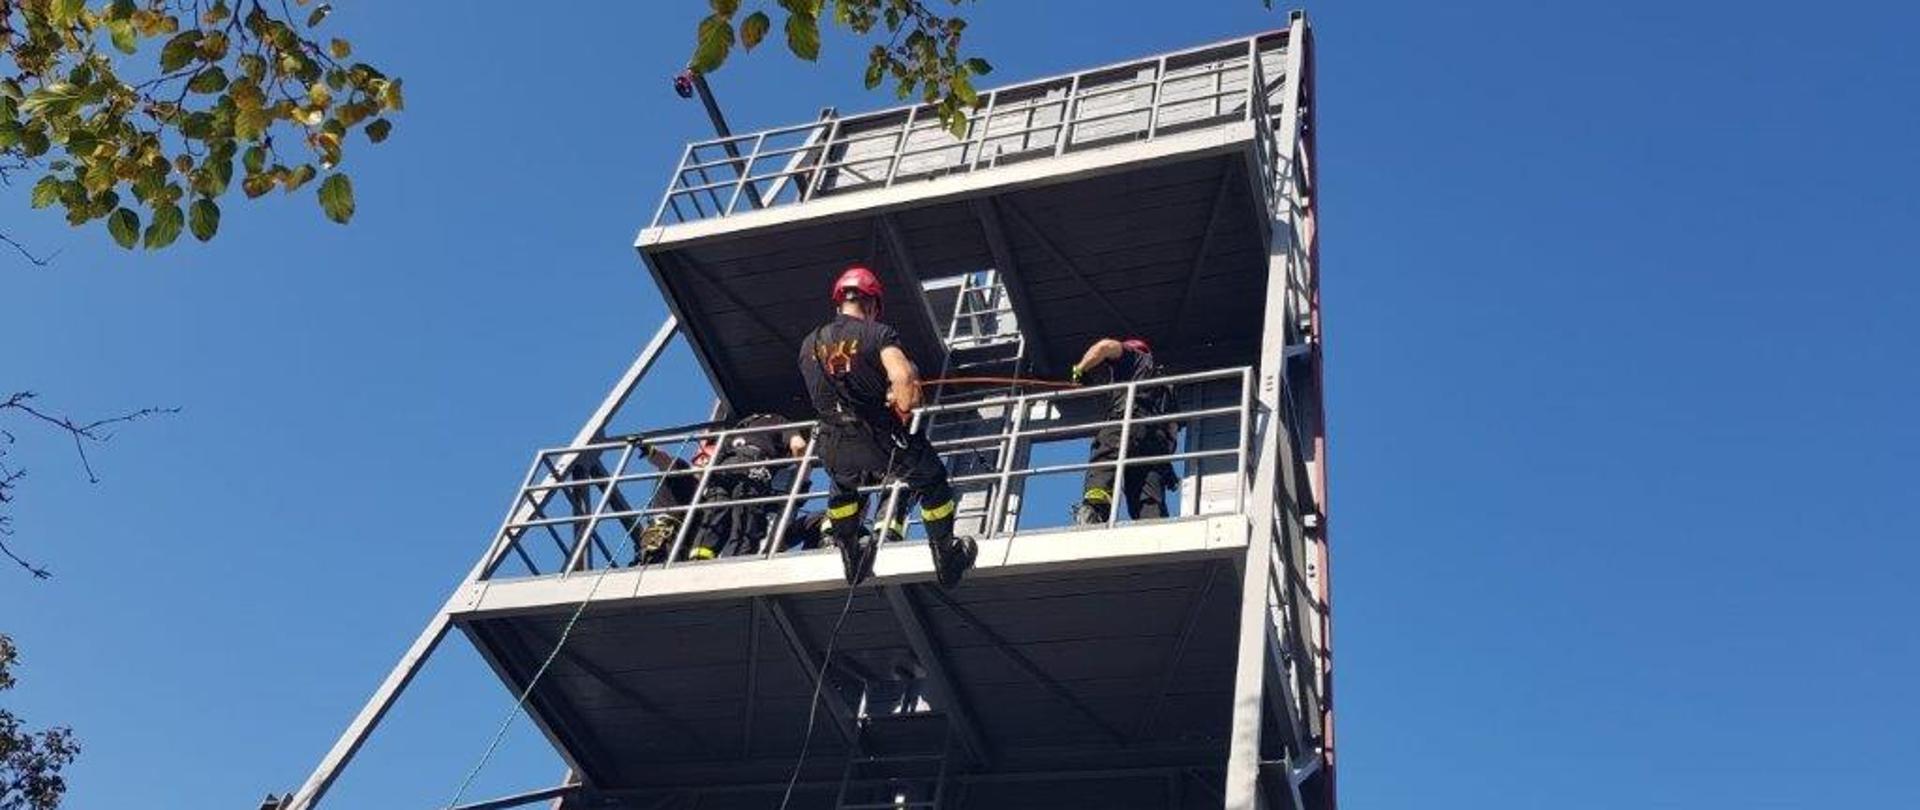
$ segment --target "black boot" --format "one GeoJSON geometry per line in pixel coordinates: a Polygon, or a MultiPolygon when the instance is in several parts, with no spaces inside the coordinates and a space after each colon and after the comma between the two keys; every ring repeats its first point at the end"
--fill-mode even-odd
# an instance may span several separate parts
{"type": "Polygon", "coordinates": [[[934,565],[939,583],[944,587],[950,588],[958,585],[966,572],[974,565],[978,551],[977,544],[973,538],[950,535],[941,540],[930,539],[929,546],[932,552],[934,565]]]}
{"type": "Polygon", "coordinates": [[[872,571],[878,548],[877,541],[871,533],[862,532],[852,539],[835,535],[832,540],[839,549],[842,558],[844,575],[849,586],[858,585],[872,575],[872,571]]]}

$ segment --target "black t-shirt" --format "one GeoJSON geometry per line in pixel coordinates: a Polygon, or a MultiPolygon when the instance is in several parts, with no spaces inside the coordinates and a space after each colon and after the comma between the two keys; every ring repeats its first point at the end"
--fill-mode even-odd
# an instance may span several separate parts
{"type": "MultiPolygon", "coordinates": [[[[1151,353],[1137,350],[1131,347],[1123,347],[1122,355],[1095,368],[1087,381],[1090,386],[1133,381],[1143,381],[1159,376],[1160,371],[1151,353]]],[[[1136,389],[1134,416],[1166,414],[1172,402],[1172,392],[1170,386],[1141,386],[1136,389]]],[[[1109,416],[1119,418],[1125,410],[1126,392],[1122,389],[1113,392],[1109,399],[1109,416]]]]}
{"type": "Polygon", "coordinates": [[[824,419],[837,414],[849,414],[875,424],[888,424],[895,421],[886,402],[889,383],[881,358],[881,349],[901,343],[896,331],[884,323],[837,314],[833,320],[821,326],[802,341],[798,360],[813,406],[824,419]]]}

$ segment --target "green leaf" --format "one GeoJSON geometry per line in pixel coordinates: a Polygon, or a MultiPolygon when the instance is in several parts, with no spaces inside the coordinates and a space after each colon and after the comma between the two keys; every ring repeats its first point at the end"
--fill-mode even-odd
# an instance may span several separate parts
{"type": "Polygon", "coordinates": [[[154,219],[145,232],[143,245],[149,249],[157,249],[166,247],[176,241],[184,226],[184,214],[178,205],[168,204],[154,210],[154,219]]]}
{"type": "Polygon", "coordinates": [[[48,175],[43,177],[36,183],[31,192],[31,206],[36,209],[43,208],[58,200],[62,190],[62,181],[54,176],[48,175]]]}
{"type": "Polygon", "coordinates": [[[881,61],[871,61],[864,75],[864,84],[866,89],[871,90],[879,86],[884,78],[885,63],[881,61]]]}
{"type": "Polygon", "coordinates": [[[688,67],[699,73],[706,74],[718,69],[725,62],[734,40],[734,32],[731,23],[725,18],[718,15],[712,15],[703,19],[698,28],[696,50],[688,67]]]}
{"type": "Polygon", "coordinates": [[[247,173],[255,174],[261,171],[265,164],[266,152],[263,147],[256,145],[248,148],[244,153],[242,163],[247,173]]]}
{"type": "Polygon", "coordinates": [[[222,68],[216,65],[206,68],[195,74],[193,78],[187,83],[187,89],[195,93],[208,94],[216,93],[226,88],[229,82],[222,68]]]}
{"type": "Polygon", "coordinates": [[[770,18],[763,11],[756,11],[743,21],[740,30],[740,39],[745,48],[750,51],[762,41],[770,26],[770,18]]]}
{"type": "Polygon", "coordinates": [[[115,242],[124,248],[131,249],[135,245],[139,235],[140,223],[138,215],[130,209],[122,207],[114,210],[107,220],[107,227],[115,242]]]}
{"type": "Polygon", "coordinates": [[[344,224],[350,221],[355,212],[355,206],[351,183],[346,174],[334,173],[322,182],[318,189],[318,197],[326,216],[334,222],[344,224]]]}
{"type": "Polygon", "coordinates": [[[298,167],[286,172],[281,181],[286,191],[290,193],[298,189],[318,174],[311,164],[303,164],[298,167]]]}
{"type": "Polygon", "coordinates": [[[710,7],[714,10],[715,13],[729,18],[737,11],[739,4],[739,0],[709,0],[710,7]]]}
{"type": "Polygon", "coordinates": [[[992,69],[990,63],[983,59],[979,58],[971,58],[964,62],[969,72],[975,75],[985,75],[991,73],[992,69]]]}
{"type": "Polygon", "coordinates": [[[64,25],[76,19],[84,7],[84,0],[54,0],[49,9],[50,20],[56,25],[64,25]]]}
{"type": "Polygon", "coordinates": [[[377,119],[365,125],[364,132],[372,143],[380,143],[387,139],[392,129],[392,123],[385,119],[377,119]]]}
{"type": "Polygon", "coordinates": [[[131,22],[126,20],[114,20],[107,23],[111,42],[116,49],[125,54],[134,54],[137,47],[137,34],[131,22]]]}
{"type": "Polygon", "coordinates": [[[29,115],[44,113],[49,116],[59,116],[71,111],[79,101],[83,92],[81,87],[71,82],[61,81],[47,85],[28,94],[20,104],[21,110],[29,115]]]}
{"type": "Polygon", "coordinates": [[[317,26],[328,16],[332,10],[332,5],[324,3],[315,8],[313,12],[307,18],[306,24],[309,28],[317,26]]]}
{"type": "Polygon", "coordinates": [[[346,59],[350,56],[352,51],[351,44],[346,40],[338,38],[334,38],[330,40],[328,48],[330,54],[337,59],[346,59]]]}
{"type": "Polygon", "coordinates": [[[955,73],[950,81],[950,88],[959,101],[970,107],[978,106],[979,100],[977,93],[968,80],[963,74],[955,73]]]}
{"type": "Polygon", "coordinates": [[[197,54],[198,43],[202,35],[197,29],[183,32],[171,38],[161,47],[160,65],[163,72],[173,72],[185,67],[197,54]]]}
{"type": "Polygon", "coordinates": [[[0,152],[12,149],[21,142],[24,131],[24,127],[19,122],[10,120],[0,120],[0,152]]]}
{"type": "Polygon", "coordinates": [[[202,242],[209,241],[217,232],[221,215],[218,206],[210,199],[202,198],[195,201],[189,209],[189,228],[196,239],[202,242]]]}
{"type": "Polygon", "coordinates": [[[109,20],[126,20],[131,18],[137,9],[136,3],[132,0],[113,0],[109,3],[106,13],[109,20]]]}
{"type": "Polygon", "coordinates": [[[29,157],[36,157],[47,152],[51,145],[48,137],[43,130],[29,128],[23,131],[19,148],[23,154],[29,157]]]}
{"type": "Polygon", "coordinates": [[[795,13],[788,17],[785,27],[790,51],[796,56],[807,61],[816,61],[819,55],[820,37],[817,17],[810,14],[795,13]]]}

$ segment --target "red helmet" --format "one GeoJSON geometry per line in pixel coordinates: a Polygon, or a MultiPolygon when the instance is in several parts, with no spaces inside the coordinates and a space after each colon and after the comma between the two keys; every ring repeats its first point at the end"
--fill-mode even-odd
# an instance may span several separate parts
{"type": "Polygon", "coordinates": [[[1143,353],[1152,354],[1152,348],[1145,338],[1135,337],[1122,340],[1122,345],[1127,348],[1143,353]]]}
{"type": "Polygon", "coordinates": [[[834,282],[831,294],[831,298],[836,304],[847,299],[851,294],[873,298],[877,301],[883,297],[884,291],[880,281],[872,271],[862,265],[854,265],[845,270],[834,282]]]}

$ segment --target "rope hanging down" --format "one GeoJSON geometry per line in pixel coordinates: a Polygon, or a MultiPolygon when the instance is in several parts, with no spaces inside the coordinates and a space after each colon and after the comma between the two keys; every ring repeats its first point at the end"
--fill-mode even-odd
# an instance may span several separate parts
{"type": "MultiPolygon", "coordinates": [[[[496,752],[513,721],[524,708],[532,692],[561,653],[571,634],[608,574],[618,568],[610,558],[607,563],[594,578],[587,593],[572,613],[551,650],[520,692],[514,704],[506,714],[480,758],[462,780],[446,807],[450,810],[457,808],[469,788],[496,752]]],[[[647,563],[630,531],[626,535],[630,551],[641,557],[635,576],[643,578],[647,568],[647,563]]],[[[676,457],[685,450],[690,439],[684,439],[676,449],[676,457]]],[[[581,539],[582,543],[592,542],[593,538],[589,536],[581,539]]],[[[644,446],[635,449],[644,453],[644,446]]]]}

